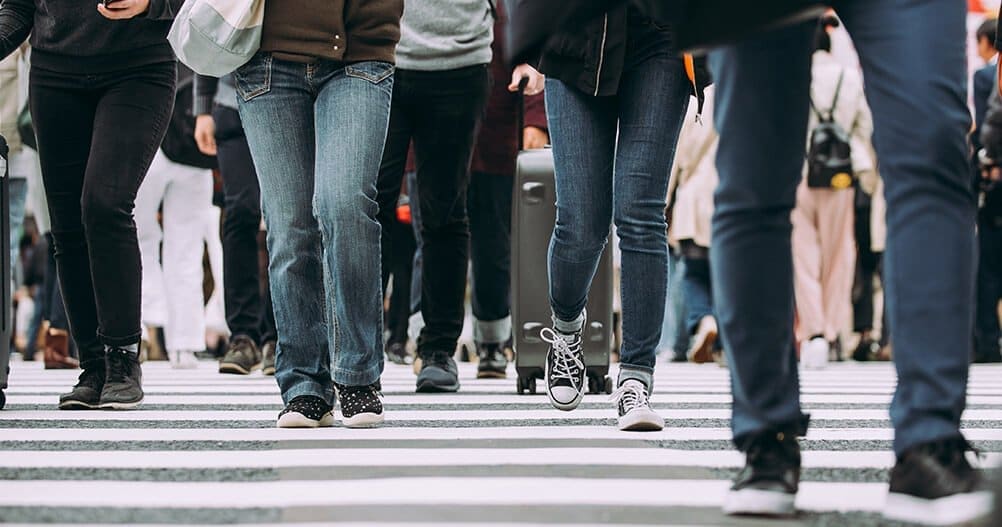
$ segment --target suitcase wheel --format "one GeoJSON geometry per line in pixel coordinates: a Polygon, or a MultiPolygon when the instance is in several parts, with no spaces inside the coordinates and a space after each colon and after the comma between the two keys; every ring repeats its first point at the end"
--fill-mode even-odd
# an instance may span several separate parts
{"type": "Polygon", "coordinates": [[[529,377],[519,376],[517,381],[518,385],[518,392],[521,396],[527,392],[532,395],[535,395],[537,392],[537,379],[531,376],[529,377]]]}
{"type": "Polygon", "coordinates": [[[5,407],[6,397],[4,392],[0,390],[0,409],[2,409],[5,407]]]}

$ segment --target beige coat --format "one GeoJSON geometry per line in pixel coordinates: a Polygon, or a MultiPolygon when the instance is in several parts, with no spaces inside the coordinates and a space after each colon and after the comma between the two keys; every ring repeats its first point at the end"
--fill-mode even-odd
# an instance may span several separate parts
{"type": "Polygon", "coordinates": [[[677,247],[680,241],[688,239],[703,247],[710,247],[711,237],[711,224],[714,208],[714,193],[719,179],[715,163],[718,140],[718,136],[713,123],[713,86],[706,89],[706,101],[701,119],[696,121],[696,104],[690,105],[679,139],[674,165],[671,171],[668,198],[673,212],[669,226],[669,243],[677,247]]]}
{"type": "Polygon", "coordinates": [[[14,51],[10,56],[0,62],[0,133],[7,141],[12,153],[18,152],[23,144],[17,131],[17,119],[25,98],[21,95],[20,68],[20,59],[22,55],[22,49],[14,51]]]}

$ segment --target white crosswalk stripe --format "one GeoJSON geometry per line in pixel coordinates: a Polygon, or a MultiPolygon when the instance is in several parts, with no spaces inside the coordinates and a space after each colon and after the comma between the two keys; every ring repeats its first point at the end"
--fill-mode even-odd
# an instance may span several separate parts
{"type": "MultiPolygon", "coordinates": [[[[280,430],[273,427],[282,403],[273,379],[256,374],[248,377],[220,376],[208,362],[191,371],[173,371],[158,362],[144,365],[145,403],[139,410],[126,412],[61,412],[55,409],[58,395],[75,381],[76,371],[45,371],[32,364],[14,363],[6,410],[0,413],[0,523],[157,524],[254,523],[260,525],[365,525],[390,527],[445,524],[496,527],[543,525],[772,525],[767,522],[722,517],[718,506],[743,458],[731,448],[728,424],[730,400],[727,371],[713,366],[659,365],[653,404],[670,425],[659,433],[622,433],[613,428],[614,409],[604,396],[587,396],[580,410],[569,413],[552,410],[543,396],[515,395],[514,379],[475,381],[472,367],[461,364],[462,390],[459,394],[421,395],[413,393],[414,377],[409,368],[389,365],[383,379],[387,422],[381,429],[280,430]]],[[[878,514],[886,494],[886,476],[895,459],[889,449],[893,437],[887,410],[896,377],[888,364],[839,364],[802,375],[803,403],[815,422],[803,443],[803,483],[797,504],[804,513],[790,525],[885,525],[878,514]]],[[[972,372],[964,432],[986,454],[977,462],[984,466],[1002,465],[1002,366],[976,366],[972,372]]]]}

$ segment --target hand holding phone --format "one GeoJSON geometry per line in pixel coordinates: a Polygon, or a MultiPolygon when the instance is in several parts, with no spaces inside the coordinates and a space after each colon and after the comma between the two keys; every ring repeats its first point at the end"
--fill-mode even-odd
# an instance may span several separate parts
{"type": "Polygon", "coordinates": [[[130,19],[143,14],[147,12],[149,8],[149,0],[101,0],[97,7],[101,15],[112,20],[123,20],[130,19]]]}

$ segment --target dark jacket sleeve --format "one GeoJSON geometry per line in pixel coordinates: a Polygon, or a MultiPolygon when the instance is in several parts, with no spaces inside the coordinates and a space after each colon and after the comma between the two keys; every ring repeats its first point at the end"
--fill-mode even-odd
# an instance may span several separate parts
{"type": "Polygon", "coordinates": [[[149,7],[146,17],[150,19],[161,20],[173,20],[177,14],[185,0],[150,0],[149,7]]]}
{"type": "Polygon", "coordinates": [[[546,116],[545,102],[545,98],[543,94],[539,94],[532,96],[525,96],[524,101],[525,116],[524,123],[524,127],[535,127],[548,132],[548,128],[546,116]]]}
{"type": "Polygon", "coordinates": [[[201,75],[196,74],[193,81],[193,91],[194,95],[193,112],[196,115],[203,115],[212,113],[215,96],[217,92],[219,80],[218,78],[201,75]]]}
{"type": "Polygon", "coordinates": [[[1002,101],[997,90],[992,90],[991,94],[988,100],[988,108],[981,129],[981,142],[989,158],[996,160],[1002,160],[1002,101]]]}
{"type": "Polygon", "coordinates": [[[16,50],[28,37],[33,26],[35,6],[34,0],[2,0],[0,4],[0,60],[5,58],[16,50]]]}
{"type": "Polygon", "coordinates": [[[988,110],[988,104],[992,91],[994,91],[996,81],[993,68],[988,67],[977,70],[974,75],[973,84],[973,95],[975,111],[975,132],[972,138],[975,148],[981,148],[980,137],[981,128],[988,110]]]}

